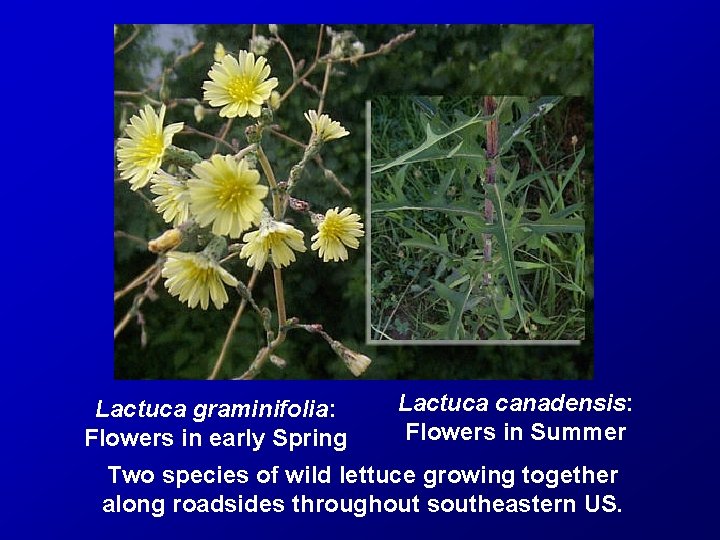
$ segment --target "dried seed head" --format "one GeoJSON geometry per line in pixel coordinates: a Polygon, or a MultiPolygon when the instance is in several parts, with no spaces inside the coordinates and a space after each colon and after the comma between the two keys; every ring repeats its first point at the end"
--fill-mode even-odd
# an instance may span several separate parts
{"type": "Polygon", "coordinates": [[[354,351],[345,346],[340,341],[334,341],[331,345],[333,350],[343,361],[346,366],[354,376],[359,377],[367,370],[372,361],[369,357],[354,351]]]}

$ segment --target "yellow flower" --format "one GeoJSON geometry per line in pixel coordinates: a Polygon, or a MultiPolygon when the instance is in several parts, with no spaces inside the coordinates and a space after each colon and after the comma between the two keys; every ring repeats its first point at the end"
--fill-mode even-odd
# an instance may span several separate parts
{"type": "Polygon", "coordinates": [[[352,213],[351,208],[346,208],[339,213],[337,208],[328,210],[317,226],[319,231],[310,238],[314,241],[310,248],[318,251],[319,257],[322,257],[324,262],[348,259],[348,253],[345,246],[355,249],[359,246],[358,238],[364,236],[363,225],[358,214],[352,213]]]}
{"type": "Polygon", "coordinates": [[[173,135],[183,129],[183,123],[173,123],[163,129],[163,123],[165,112],[165,105],[161,108],[158,116],[149,104],[144,109],[140,111],[139,116],[135,115],[130,119],[130,124],[125,130],[129,138],[119,138],[117,154],[119,161],[118,168],[121,172],[121,178],[130,180],[131,190],[136,190],[146,185],[154,173],[160,168],[165,150],[171,145],[173,135]]]}
{"type": "Polygon", "coordinates": [[[269,257],[276,268],[280,268],[288,265],[296,259],[293,250],[300,252],[306,251],[303,232],[286,223],[276,221],[269,217],[262,220],[259,230],[246,233],[243,238],[245,244],[240,253],[240,258],[248,258],[247,265],[261,271],[269,257]]]}
{"type": "Polygon", "coordinates": [[[179,181],[173,176],[160,169],[151,179],[151,192],[159,196],[152,200],[166,222],[178,225],[189,219],[190,215],[190,196],[186,183],[179,181]]]}
{"type": "Polygon", "coordinates": [[[237,279],[224,269],[214,260],[202,253],[169,252],[161,275],[166,278],[165,284],[170,294],[174,296],[178,296],[180,301],[186,302],[190,308],[196,307],[199,303],[202,309],[207,309],[210,299],[218,310],[229,300],[223,283],[235,288],[238,283],[237,279]]]}
{"type": "Polygon", "coordinates": [[[328,141],[349,135],[349,133],[338,121],[332,121],[330,117],[324,114],[319,116],[315,110],[310,110],[303,115],[311,125],[313,134],[318,137],[323,141],[328,141]]]}
{"type": "Polygon", "coordinates": [[[260,176],[258,170],[250,169],[247,162],[243,159],[238,163],[232,156],[213,155],[209,160],[193,166],[192,171],[197,177],[188,181],[191,209],[201,227],[212,223],[212,233],[219,235],[228,235],[233,238],[237,238],[254,224],[258,223],[263,209],[262,199],[268,195],[268,187],[258,184],[260,176]]]}
{"type": "Polygon", "coordinates": [[[217,42],[214,51],[214,61],[216,62],[220,62],[226,54],[225,48],[221,42],[217,42]]]}
{"type": "Polygon", "coordinates": [[[215,63],[208,74],[211,80],[204,82],[203,87],[205,91],[204,98],[212,107],[222,107],[219,116],[229,118],[246,116],[259,117],[262,103],[269,98],[272,90],[279,84],[275,77],[268,79],[271,69],[266,63],[266,59],[261,56],[256,59],[254,54],[241,50],[237,61],[232,55],[225,55],[219,62],[215,63]]]}

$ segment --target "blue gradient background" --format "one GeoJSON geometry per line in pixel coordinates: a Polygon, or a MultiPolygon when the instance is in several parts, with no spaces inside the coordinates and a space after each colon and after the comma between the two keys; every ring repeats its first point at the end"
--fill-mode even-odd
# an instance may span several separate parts
{"type": "MultiPolygon", "coordinates": [[[[122,14],[44,10],[20,15],[1,54],[7,75],[3,113],[6,137],[4,179],[5,240],[3,326],[5,374],[2,415],[3,465],[2,510],[7,538],[199,538],[223,535],[281,537],[350,538],[448,535],[558,538],[709,537],[715,520],[718,441],[716,386],[718,370],[714,346],[717,321],[714,217],[717,208],[716,137],[718,115],[713,96],[718,32],[714,19],[687,1],[666,10],[657,4],[647,10],[624,2],[604,3],[601,10],[579,2],[548,3],[526,2],[501,7],[475,3],[454,6],[450,12],[408,10],[385,2],[365,2],[344,14],[293,4],[288,10],[273,6],[275,22],[310,22],[311,18],[334,22],[591,22],[595,24],[595,135],[596,139],[595,224],[595,381],[566,382],[374,381],[358,382],[122,382],[113,380],[112,309],[107,292],[112,286],[112,184],[108,182],[111,146],[108,127],[112,84],[110,23],[152,18],[145,2],[124,2],[122,14]],[[621,470],[618,485],[588,492],[616,494],[622,514],[448,514],[372,515],[359,520],[348,515],[250,514],[169,515],[159,520],[146,515],[101,513],[100,500],[117,493],[147,497],[175,495],[162,484],[134,489],[111,486],[108,464],[134,468],[214,467],[257,469],[262,466],[367,465],[407,468],[521,467],[570,468],[578,465],[621,470]],[[85,449],[84,428],[99,427],[121,431],[176,431],[194,424],[147,421],[101,422],[93,417],[97,401],[240,402],[280,398],[335,402],[335,420],[315,422],[208,422],[200,431],[319,429],[348,431],[349,448],[344,454],[322,449],[293,452],[273,448],[254,454],[245,449],[85,449]],[[627,441],[600,443],[405,443],[405,421],[501,426],[511,415],[402,415],[396,412],[400,393],[416,395],[512,396],[517,395],[632,396],[632,413],[517,417],[524,426],[534,421],[628,425],[627,441]]],[[[153,19],[174,22],[249,14],[247,5],[215,4],[217,16],[198,3],[159,5],[153,19]]],[[[540,489],[506,490],[484,486],[425,491],[417,486],[392,490],[392,496],[456,497],[479,493],[500,498],[544,492],[540,489]]],[[[259,487],[255,483],[221,488],[228,495],[243,493],[287,498],[299,492],[331,497],[328,487],[259,487]]],[[[359,486],[350,490],[331,489],[334,496],[391,496],[390,489],[359,486]]],[[[212,497],[219,491],[215,486],[182,489],[180,497],[212,497]]],[[[552,497],[580,495],[580,490],[564,487],[543,493],[552,497]]]]}

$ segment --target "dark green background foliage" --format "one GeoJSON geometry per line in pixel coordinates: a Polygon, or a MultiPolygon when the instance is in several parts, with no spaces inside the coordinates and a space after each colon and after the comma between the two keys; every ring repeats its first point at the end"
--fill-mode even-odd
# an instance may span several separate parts
{"type": "MultiPolygon", "coordinates": [[[[387,54],[354,65],[343,63],[331,81],[325,110],[351,132],[351,136],[327,144],[323,152],[324,161],[353,193],[352,201],[345,199],[314,165],[308,167],[296,194],[311,201],[317,211],[337,205],[364,209],[365,147],[364,101],[378,94],[489,94],[578,94],[587,97],[585,146],[592,157],[593,30],[591,26],[433,26],[416,26],[417,36],[387,54]]],[[[289,316],[298,314],[304,322],[320,322],[332,336],[374,358],[366,377],[396,379],[461,379],[476,378],[571,379],[592,377],[592,304],[588,305],[587,339],[581,347],[364,347],[365,311],[364,243],[345,264],[322,264],[306,253],[284,273],[289,316]]],[[[132,322],[115,341],[115,377],[126,379],[207,378],[239,301],[234,296],[224,310],[190,310],[157,286],[158,299],[144,303],[142,311],[147,331],[147,345],[142,348],[139,326],[132,322]]],[[[229,53],[247,47],[250,26],[196,26],[196,37],[207,44],[199,53],[186,60],[163,82],[163,98],[202,98],[202,84],[210,70],[215,42],[221,41],[229,53]]],[[[324,341],[297,330],[277,352],[288,361],[284,371],[269,363],[260,376],[266,378],[352,378],[324,341]]],[[[130,191],[127,183],[115,182],[115,229],[146,239],[154,237],[167,228],[148,199],[130,191]]],[[[164,53],[153,44],[155,29],[144,27],[138,39],[115,57],[115,90],[139,90],[146,86],[138,73],[155,58],[170,66],[178,53],[164,53]]],[[[265,339],[256,314],[245,312],[221,377],[237,376],[244,370],[265,339]]],[[[116,291],[156,260],[139,241],[115,237],[115,287],[116,291]]],[[[287,134],[306,140],[309,128],[301,112],[317,106],[317,99],[310,90],[300,87],[276,114],[276,121],[287,134]]],[[[280,25],[280,33],[298,59],[312,60],[318,27],[280,25]]],[[[369,51],[412,27],[388,25],[337,27],[337,31],[351,28],[369,51]]],[[[264,144],[279,178],[301,157],[297,149],[267,137],[264,144]]],[[[223,121],[209,114],[200,125],[194,120],[191,106],[180,106],[168,110],[166,122],[184,121],[207,132],[216,134],[223,121]]],[[[283,92],[291,82],[290,68],[282,50],[275,45],[266,56],[283,92]]],[[[253,294],[261,306],[274,306],[272,280],[264,271],[253,294]]],[[[202,138],[184,135],[175,137],[174,143],[208,156],[213,146],[202,138]]],[[[592,269],[592,193],[586,194],[589,265],[592,269]]],[[[123,102],[141,103],[139,99],[115,99],[115,137],[119,136],[123,102]]],[[[235,260],[228,269],[244,281],[250,274],[243,261],[235,260]]],[[[115,305],[116,324],[133,302],[128,296],[115,305]]],[[[244,142],[242,128],[247,122],[236,121],[229,137],[244,142]]],[[[132,27],[119,27],[116,44],[132,32],[132,27]]],[[[321,69],[310,81],[320,87],[323,78],[321,69]]],[[[268,35],[266,26],[258,26],[259,32],[268,35]]],[[[297,223],[309,233],[306,222],[297,223]]]]}

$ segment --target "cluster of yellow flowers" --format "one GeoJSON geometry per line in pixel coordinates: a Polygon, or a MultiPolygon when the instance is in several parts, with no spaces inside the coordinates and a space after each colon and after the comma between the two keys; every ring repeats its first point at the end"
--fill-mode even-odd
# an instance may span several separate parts
{"type": "MultiPolygon", "coordinates": [[[[273,218],[263,202],[270,192],[269,187],[261,183],[260,173],[245,158],[239,159],[231,155],[215,155],[191,167],[190,173],[174,176],[160,169],[174,135],[183,130],[183,122],[164,126],[165,104],[158,113],[148,104],[137,115],[132,117],[125,131],[127,137],[119,139],[117,153],[120,176],[130,182],[131,189],[137,190],[151,183],[150,191],[157,197],[153,201],[164,220],[177,226],[192,220],[201,227],[208,227],[214,235],[243,239],[240,257],[246,259],[249,267],[262,270],[268,261],[278,269],[295,261],[295,252],[305,252],[304,233],[290,224],[273,218]]],[[[213,107],[219,107],[220,117],[260,117],[263,105],[268,104],[278,83],[264,57],[242,50],[237,57],[216,50],[215,62],[208,74],[210,80],[203,83],[204,99],[213,107]]],[[[219,264],[217,253],[207,249],[199,253],[169,251],[162,273],[168,291],[190,307],[208,308],[211,301],[218,310],[229,300],[224,285],[237,286],[239,281],[219,264]]],[[[337,207],[312,218],[318,230],[312,237],[311,247],[324,262],[348,260],[347,247],[357,249],[364,232],[360,216],[348,208],[341,210],[337,207]]],[[[310,109],[304,114],[312,129],[311,142],[322,143],[350,134],[338,121],[310,109]]]]}

